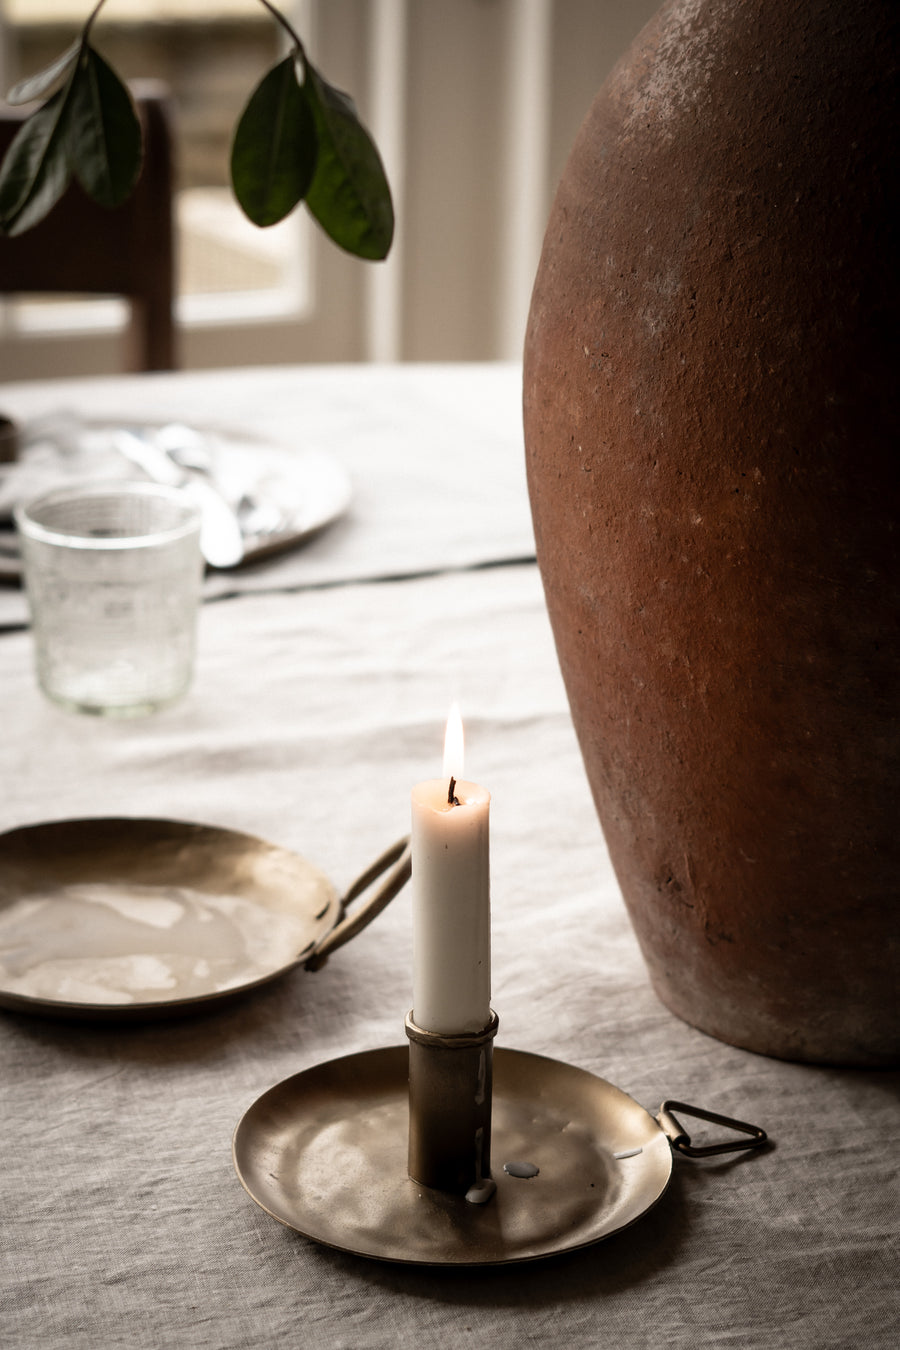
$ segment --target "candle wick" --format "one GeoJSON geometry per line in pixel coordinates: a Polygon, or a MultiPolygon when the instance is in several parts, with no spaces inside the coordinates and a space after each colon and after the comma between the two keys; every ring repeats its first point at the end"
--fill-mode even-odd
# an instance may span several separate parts
{"type": "Polygon", "coordinates": [[[450,778],[448,794],[448,804],[456,806],[460,804],[458,799],[455,794],[456,780],[452,775],[450,778]]]}

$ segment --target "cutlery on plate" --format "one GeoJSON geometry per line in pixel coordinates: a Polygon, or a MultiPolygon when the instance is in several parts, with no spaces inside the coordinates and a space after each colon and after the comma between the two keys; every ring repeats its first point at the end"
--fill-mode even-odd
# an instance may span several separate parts
{"type": "MultiPolygon", "coordinates": [[[[153,442],[183,469],[202,475],[216,483],[216,462],[207,437],[189,425],[178,422],[165,424],[152,432],[153,442]]],[[[284,533],[289,526],[283,512],[273,502],[262,499],[244,483],[239,487],[236,483],[230,497],[244,536],[261,537],[284,533]]]]}
{"type": "Polygon", "coordinates": [[[118,451],[154,481],[182,488],[190,495],[201,510],[200,548],[206,561],[216,568],[232,568],[243,560],[245,549],[243,534],[237,513],[208,478],[177,463],[169,451],[145,434],[122,428],[113,432],[113,443],[118,451]]]}

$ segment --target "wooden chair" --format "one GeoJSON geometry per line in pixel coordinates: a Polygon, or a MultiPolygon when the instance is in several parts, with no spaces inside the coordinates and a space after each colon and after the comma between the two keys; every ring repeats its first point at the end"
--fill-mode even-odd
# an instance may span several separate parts
{"type": "MultiPolygon", "coordinates": [[[[132,86],[144,132],[144,164],[133,195],[120,207],[109,210],[91,201],[74,183],[46,218],[28,232],[12,238],[0,236],[0,294],[32,293],[99,294],[127,297],[132,315],[126,361],[129,370],[167,370],[177,366],[174,317],[173,170],[171,99],[164,86],[150,81],[132,86]]],[[[0,156],[4,155],[26,113],[5,106],[0,111],[0,156]]]]}

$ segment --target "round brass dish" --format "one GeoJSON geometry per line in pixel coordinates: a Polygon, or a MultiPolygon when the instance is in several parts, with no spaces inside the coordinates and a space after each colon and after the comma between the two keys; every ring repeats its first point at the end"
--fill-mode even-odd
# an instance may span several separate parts
{"type": "Polygon", "coordinates": [[[621,1090],[583,1070],[538,1055],[495,1048],[493,1066],[492,1175],[498,1190],[485,1205],[420,1185],[407,1175],[408,1109],[408,1049],[402,1046],[351,1055],[302,1072],[269,1089],[243,1116],[233,1136],[233,1158],[238,1177],[253,1200],[279,1222],[325,1245],[380,1260],[429,1265],[479,1265],[528,1261],[591,1244],[633,1223],[663,1195],[672,1173],[672,1154],[668,1137],[651,1115],[621,1090]],[[513,1176],[503,1168],[506,1163],[529,1163],[540,1170],[534,1176],[513,1176]]]}
{"type": "Polygon", "coordinates": [[[327,877],[298,855],[249,835],[206,825],[154,819],[99,818],[59,821],[20,828],[0,835],[0,1006],[38,1013],[110,1019],[169,1015],[209,1004],[263,983],[300,964],[314,968],[373,917],[403,885],[409,873],[407,841],[396,844],[341,898],[327,877]],[[345,915],[347,903],[391,867],[378,892],[351,915],[345,915]]]}

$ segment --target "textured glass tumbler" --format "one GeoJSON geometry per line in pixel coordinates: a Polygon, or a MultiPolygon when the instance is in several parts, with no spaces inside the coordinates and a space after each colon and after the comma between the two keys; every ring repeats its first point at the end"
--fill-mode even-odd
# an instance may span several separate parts
{"type": "Polygon", "coordinates": [[[37,678],[47,697],[71,710],[121,717],[148,713],[175,700],[188,690],[193,671],[197,614],[202,573],[199,512],[180,490],[150,483],[110,482],[75,485],[54,490],[15,510],[34,639],[37,678]]]}

